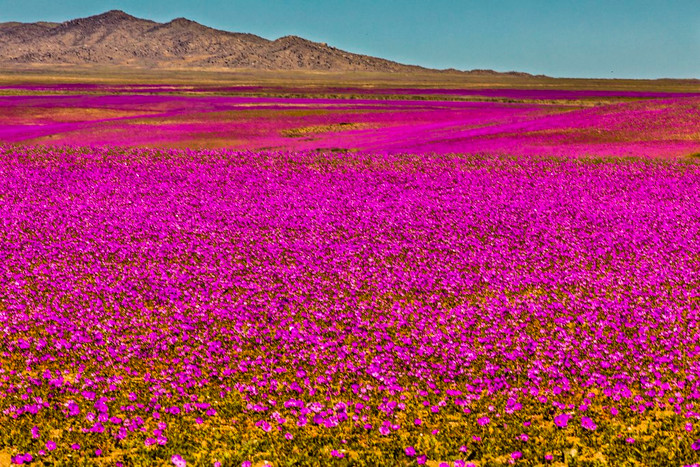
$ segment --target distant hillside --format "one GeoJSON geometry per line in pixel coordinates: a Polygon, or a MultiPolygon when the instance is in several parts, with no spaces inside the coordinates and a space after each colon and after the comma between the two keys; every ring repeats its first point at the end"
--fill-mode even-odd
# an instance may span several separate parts
{"type": "Polygon", "coordinates": [[[188,67],[207,68],[244,68],[266,70],[315,70],[405,72],[425,69],[373,57],[351,53],[295,36],[288,36],[272,41],[250,34],[229,32],[213,29],[183,18],[161,23],[134,17],[121,11],[114,10],[99,15],[58,23],[39,22],[35,23],[0,23],[0,63],[6,64],[89,65],[107,65],[178,68],[188,67]]]}
{"type": "MultiPolygon", "coordinates": [[[[166,23],[137,18],[116,9],[99,15],[58,23],[42,22],[32,23],[0,22],[0,64],[7,67],[29,65],[93,65],[176,68],[283,70],[393,72],[430,71],[422,67],[407,65],[379,58],[347,52],[333,47],[294,36],[287,36],[272,41],[252,34],[228,32],[210,28],[184,18],[179,18],[166,23]]],[[[491,70],[475,70],[475,74],[492,74],[491,70]]],[[[456,70],[445,70],[444,73],[461,73],[456,70]]]]}

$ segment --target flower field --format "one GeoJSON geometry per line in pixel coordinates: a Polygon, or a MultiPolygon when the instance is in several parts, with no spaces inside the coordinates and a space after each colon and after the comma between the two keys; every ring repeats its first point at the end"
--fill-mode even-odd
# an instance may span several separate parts
{"type": "Polygon", "coordinates": [[[464,155],[452,154],[457,136],[440,152],[400,150],[414,139],[397,139],[395,151],[337,152],[53,146],[5,146],[0,149],[0,461],[38,465],[432,465],[693,465],[700,456],[700,160],[687,156],[697,144],[696,96],[671,104],[667,99],[618,103],[625,112],[615,114],[612,107],[555,112],[532,105],[454,103],[491,114],[513,128],[512,140],[464,137],[465,147],[500,149],[464,155]],[[637,152],[646,147],[657,158],[591,158],[599,144],[637,152]],[[596,140],[571,122],[600,122],[613,129],[596,140]],[[534,152],[548,137],[573,150],[534,152]],[[540,143],[516,142],[517,135],[527,131],[540,143]],[[552,122],[575,130],[551,136],[552,122]]]}
{"type": "Polygon", "coordinates": [[[700,92],[691,93],[534,89],[335,89],[304,90],[251,87],[116,86],[65,85],[61,86],[20,86],[0,88],[0,144],[96,146],[106,145],[144,147],[281,151],[357,151],[379,153],[484,153],[501,155],[586,157],[596,156],[677,158],[700,152],[700,92]]]}

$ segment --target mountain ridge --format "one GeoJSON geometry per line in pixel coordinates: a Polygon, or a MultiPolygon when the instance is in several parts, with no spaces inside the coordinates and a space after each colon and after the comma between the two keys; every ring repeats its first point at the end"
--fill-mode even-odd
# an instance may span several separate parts
{"type": "Polygon", "coordinates": [[[279,71],[295,70],[345,72],[388,72],[403,73],[432,71],[446,73],[501,74],[530,75],[526,73],[514,72],[499,73],[492,70],[477,70],[466,72],[452,69],[436,70],[416,65],[408,65],[381,58],[348,52],[319,42],[315,42],[296,36],[286,36],[271,40],[253,34],[218,30],[182,17],[163,23],[136,17],[119,10],[111,10],[100,14],[83,18],[77,18],[60,23],[42,21],[33,23],[8,22],[0,23],[0,64],[6,67],[37,66],[94,65],[146,68],[245,69],[279,71]]]}

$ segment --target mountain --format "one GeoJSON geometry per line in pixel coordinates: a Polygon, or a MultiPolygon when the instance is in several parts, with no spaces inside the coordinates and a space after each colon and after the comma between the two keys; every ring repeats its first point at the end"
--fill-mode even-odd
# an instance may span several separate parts
{"type": "Polygon", "coordinates": [[[184,18],[178,18],[166,23],[137,18],[116,9],[99,15],[57,23],[44,22],[30,23],[9,22],[0,24],[0,63],[3,67],[34,65],[58,66],[63,65],[98,65],[174,68],[289,70],[400,72],[427,71],[422,67],[407,65],[379,58],[351,53],[320,43],[293,36],[270,40],[251,34],[227,32],[210,28],[184,18]]]}

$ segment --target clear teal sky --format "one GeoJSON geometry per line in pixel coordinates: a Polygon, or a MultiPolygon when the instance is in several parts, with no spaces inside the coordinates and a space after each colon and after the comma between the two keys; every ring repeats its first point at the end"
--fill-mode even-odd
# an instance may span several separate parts
{"type": "Polygon", "coordinates": [[[271,39],[292,34],[354,52],[378,56],[406,63],[438,68],[514,70],[568,77],[656,78],[661,77],[700,78],[700,0],[460,0],[358,0],[336,1],[288,0],[275,1],[257,0],[6,0],[0,0],[0,22],[13,20],[29,22],[40,20],[59,21],[96,14],[112,9],[121,9],[134,16],[163,21],[183,16],[212,27],[239,32],[249,32],[271,39]]]}

